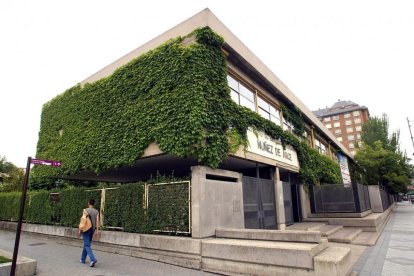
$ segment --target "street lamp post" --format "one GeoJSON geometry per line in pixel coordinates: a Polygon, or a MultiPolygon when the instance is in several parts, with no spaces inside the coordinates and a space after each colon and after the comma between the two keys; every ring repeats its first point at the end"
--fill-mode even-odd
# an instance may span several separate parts
{"type": "Polygon", "coordinates": [[[410,123],[413,122],[414,122],[414,121],[410,121],[408,117],[407,116],[407,121],[409,129],[412,142],[414,148],[414,140],[413,135],[411,129],[411,127],[410,123]]]}

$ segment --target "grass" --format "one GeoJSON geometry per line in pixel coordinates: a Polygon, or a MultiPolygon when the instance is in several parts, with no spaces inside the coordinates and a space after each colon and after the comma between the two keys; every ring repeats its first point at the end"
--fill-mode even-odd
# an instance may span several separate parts
{"type": "Polygon", "coordinates": [[[5,257],[1,256],[0,257],[0,264],[5,263],[13,261],[5,257]]]}

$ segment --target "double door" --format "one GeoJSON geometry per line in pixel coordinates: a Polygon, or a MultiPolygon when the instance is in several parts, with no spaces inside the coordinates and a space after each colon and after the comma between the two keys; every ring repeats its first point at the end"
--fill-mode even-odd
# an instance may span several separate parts
{"type": "Polygon", "coordinates": [[[243,195],[244,207],[245,229],[276,229],[275,193],[273,180],[243,176],[243,195]]]}

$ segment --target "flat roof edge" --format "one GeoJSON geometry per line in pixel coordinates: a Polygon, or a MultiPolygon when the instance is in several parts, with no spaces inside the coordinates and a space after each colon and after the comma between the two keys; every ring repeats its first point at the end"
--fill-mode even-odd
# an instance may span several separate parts
{"type": "Polygon", "coordinates": [[[261,75],[272,85],[278,90],[290,101],[299,108],[304,115],[326,136],[335,143],[337,147],[352,159],[353,159],[349,152],[335,137],[304,104],[303,102],[298,99],[282,81],[251,51],[207,8],[203,10],[186,20],[132,51],[110,64],[81,82],[81,85],[94,82],[111,74],[118,68],[145,53],[161,45],[170,39],[180,36],[186,36],[197,28],[208,26],[220,35],[224,37],[225,43],[237,52],[241,56],[261,75]]]}

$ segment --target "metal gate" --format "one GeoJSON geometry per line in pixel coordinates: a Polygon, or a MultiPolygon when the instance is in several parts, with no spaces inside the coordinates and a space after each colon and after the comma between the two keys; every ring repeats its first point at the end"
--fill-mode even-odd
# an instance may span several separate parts
{"type": "Polygon", "coordinates": [[[272,180],[255,178],[251,177],[243,176],[243,195],[244,207],[245,229],[276,229],[276,220],[274,190],[274,185],[272,180]]]}
{"type": "Polygon", "coordinates": [[[288,182],[282,182],[283,189],[284,205],[285,218],[285,222],[287,226],[293,224],[294,222],[293,206],[292,201],[291,184],[288,182]]]}

